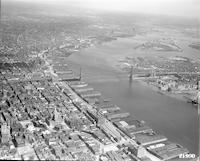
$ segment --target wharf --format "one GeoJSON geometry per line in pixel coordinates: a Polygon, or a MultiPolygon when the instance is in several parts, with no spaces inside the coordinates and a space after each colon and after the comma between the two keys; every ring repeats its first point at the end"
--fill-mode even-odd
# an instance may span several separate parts
{"type": "Polygon", "coordinates": [[[76,84],[70,84],[70,87],[74,89],[75,88],[81,88],[89,86],[87,85],[89,84],[83,82],[79,84],[78,83],[76,84]]]}
{"type": "Polygon", "coordinates": [[[116,107],[118,106],[114,107],[110,107],[104,108],[99,110],[100,112],[103,111],[113,112],[120,111],[120,107],[116,107]]]}
{"type": "Polygon", "coordinates": [[[97,91],[92,91],[94,92],[87,92],[86,94],[86,92],[83,94],[80,95],[84,98],[86,98],[90,97],[91,98],[96,97],[100,97],[101,95],[101,93],[97,91]]]}
{"type": "Polygon", "coordinates": [[[79,93],[89,92],[94,91],[94,88],[90,88],[92,87],[88,88],[74,88],[75,91],[79,93]]]}
{"type": "Polygon", "coordinates": [[[111,113],[109,114],[105,114],[106,117],[110,120],[116,118],[122,118],[120,119],[130,116],[130,113],[113,113],[115,114],[111,113]]]}

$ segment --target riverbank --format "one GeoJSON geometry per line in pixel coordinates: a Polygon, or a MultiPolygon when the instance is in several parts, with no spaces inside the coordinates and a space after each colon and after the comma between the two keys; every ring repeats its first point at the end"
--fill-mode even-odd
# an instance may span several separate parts
{"type": "Polygon", "coordinates": [[[175,99],[186,102],[187,104],[188,102],[188,100],[185,96],[185,94],[181,93],[178,94],[165,91],[161,91],[158,87],[152,84],[146,82],[142,80],[138,80],[139,83],[144,86],[151,89],[152,90],[162,95],[164,95],[172,98],[175,99]]]}

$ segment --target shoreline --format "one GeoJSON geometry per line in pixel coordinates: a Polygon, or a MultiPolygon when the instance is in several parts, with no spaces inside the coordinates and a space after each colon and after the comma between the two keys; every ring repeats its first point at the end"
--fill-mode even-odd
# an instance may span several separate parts
{"type": "MultiPolygon", "coordinates": [[[[186,103],[189,103],[187,98],[185,98],[184,94],[179,94],[171,93],[163,91],[162,91],[155,86],[156,85],[150,84],[142,80],[137,80],[140,84],[146,87],[152,89],[150,90],[154,91],[159,94],[167,96],[174,99],[182,101],[186,103]]],[[[194,104],[190,103],[191,104],[194,106],[194,104]]]]}

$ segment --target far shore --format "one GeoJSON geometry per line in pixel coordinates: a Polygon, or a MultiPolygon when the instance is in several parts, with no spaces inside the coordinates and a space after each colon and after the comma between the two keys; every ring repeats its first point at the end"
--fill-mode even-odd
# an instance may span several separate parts
{"type": "Polygon", "coordinates": [[[168,96],[175,99],[189,103],[188,102],[188,100],[185,96],[184,98],[184,94],[177,94],[168,92],[162,91],[155,86],[146,82],[142,80],[137,80],[141,85],[145,86],[158,93],[163,95],[168,96]]]}

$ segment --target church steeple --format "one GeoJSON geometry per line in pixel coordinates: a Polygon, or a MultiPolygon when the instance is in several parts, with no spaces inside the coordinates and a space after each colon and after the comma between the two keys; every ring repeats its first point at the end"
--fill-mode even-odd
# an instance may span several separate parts
{"type": "Polygon", "coordinates": [[[54,108],[54,115],[53,119],[57,124],[58,122],[58,124],[62,122],[62,119],[59,112],[55,109],[57,108],[54,108]]]}

